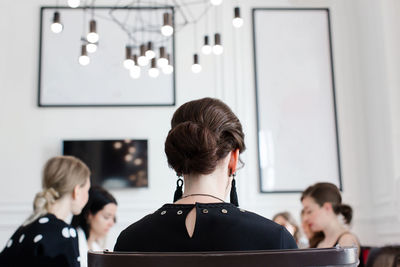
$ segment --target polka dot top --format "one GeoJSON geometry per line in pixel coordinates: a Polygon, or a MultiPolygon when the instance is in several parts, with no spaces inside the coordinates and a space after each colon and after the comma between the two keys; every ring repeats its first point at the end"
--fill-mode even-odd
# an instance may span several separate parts
{"type": "Polygon", "coordinates": [[[80,262],[77,233],[73,227],[51,214],[46,214],[30,224],[26,226],[20,226],[17,230],[7,242],[4,249],[0,255],[0,266],[57,266],[80,267],[80,262]]]}

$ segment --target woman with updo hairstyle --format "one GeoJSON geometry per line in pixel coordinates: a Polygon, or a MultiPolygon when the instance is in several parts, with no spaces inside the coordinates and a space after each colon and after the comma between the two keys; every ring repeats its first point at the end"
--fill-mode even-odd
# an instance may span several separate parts
{"type": "Polygon", "coordinates": [[[318,248],[324,248],[333,247],[339,245],[343,247],[346,246],[358,246],[358,253],[360,253],[360,245],[357,237],[349,231],[347,225],[351,224],[352,216],[352,209],[349,205],[343,204],[339,189],[333,183],[317,183],[307,188],[302,194],[301,200],[304,210],[304,221],[309,227],[312,232],[323,232],[323,238],[317,243],[311,245],[318,248]]]}
{"type": "Polygon", "coordinates": [[[284,227],[256,214],[238,207],[234,178],[235,178],[239,159],[239,154],[245,150],[244,135],[240,121],[226,104],[217,99],[209,98],[205,98],[185,103],[176,110],[171,121],[171,127],[165,142],[165,151],[169,166],[174,170],[178,177],[177,186],[173,203],[165,204],[159,209],[126,228],[119,236],[114,251],[167,252],[220,251],[235,251],[298,248],[292,236],[284,227]],[[230,204],[224,201],[230,195],[230,204]]]}
{"type": "Polygon", "coordinates": [[[99,186],[92,186],[89,191],[89,199],[87,203],[80,214],[73,216],[71,223],[72,226],[76,228],[78,235],[81,267],[88,267],[87,258],[88,250],[97,251],[103,251],[105,248],[105,239],[109,231],[114,225],[116,221],[117,201],[107,190],[99,186]]]}
{"type": "Polygon", "coordinates": [[[86,203],[88,199],[88,192],[90,185],[90,172],[87,166],[80,160],[74,157],[68,156],[60,156],[49,159],[46,164],[43,171],[42,186],[42,191],[36,194],[33,205],[33,213],[16,231],[8,241],[4,249],[0,255],[0,266],[4,267],[9,266],[57,266],[80,267],[80,258],[78,246],[78,240],[76,230],[66,222],[74,214],[79,214],[86,203]]]}

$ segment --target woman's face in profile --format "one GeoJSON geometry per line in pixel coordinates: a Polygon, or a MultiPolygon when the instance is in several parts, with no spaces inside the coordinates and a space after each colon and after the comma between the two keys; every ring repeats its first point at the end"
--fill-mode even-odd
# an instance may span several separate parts
{"type": "Polygon", "coordinates": [[[305,227],[307,227],[313,232],[317,232],[322,231],[322,230],[326,216],[325,211],[324,213],[323,207],[319,206],[312,197],[305,197],[302,201],[304,211],[303,220],[305,227]]]}
{"type": "Polygon", "coordinates": [[[98,211],[95,215],[89,214],[90,234],[90,235],[94,234],[96,237],[100,237],[101,238],[106,236],[110,229],[115,223],[116,213],[117,209],[117,205],[113,203],[108,203],[110,204],[105,205],[102,210],[98,211]]]}

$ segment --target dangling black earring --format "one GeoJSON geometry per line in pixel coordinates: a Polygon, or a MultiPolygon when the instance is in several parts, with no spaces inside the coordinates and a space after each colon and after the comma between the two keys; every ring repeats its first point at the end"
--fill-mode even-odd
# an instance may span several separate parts
{"type": "Polygon", "coordinates": [[[183,193],[182,189],[183,185],[183,181],[180,174],[177,174],[178,178],[177,182],[177,186],[174,194],[174,198],[173,202],[175,202],[180,199],[182,198],[183,193]]]}
{"type": "Polygon", "coordinates": [[[237,193],[236,188],[236,184],[235,179],[236,173],[232,173],[232,171],[230,176],[234,176],[233,177],[231,185],[230,198],[230,203],[236,206],[237,207],[239,206],[238,201],[237,193]]]}

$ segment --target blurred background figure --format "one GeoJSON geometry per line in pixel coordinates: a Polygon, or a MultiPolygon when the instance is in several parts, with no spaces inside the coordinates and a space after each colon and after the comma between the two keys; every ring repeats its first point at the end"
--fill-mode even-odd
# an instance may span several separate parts
{"type": "Polygon", "coordinates": [[[71,156],[58,156],[48,160],[43,169],[42,184],[42,191],[36,194],[33,204],[34,210],[30,217],[19,227],[8,241],[4,249],[0,254],[0,266],[5,267],[18,267],[27,266],[38,267],[47,266],[70,267],[79,267],[80,255],[79,255],[77,234],[75,229],[66,222],[72,215],[81,213],[82,209],[88,201],[88,193],[90,186],[90,171],[86,165],[80,160],[71,156]]]}
{"type": "Polygon", "coordinates": [[[294,238],[297,244],[299,245],[300,235],[299,229],[298,225],[293,217],[289,212],[285,211],[277,214],[273,217],[273,221],[276,223],[281,225],[285,227],[288,231],[294,238]]]}
{"type": "Polygon", "coordinates": [[[348,205],[343,204],[340,192],[336,185],[329,183],[317,183],[307,188],[302,194],[301,199],[304,210],[304,221],[313,233],[323,231],[324,237],[314,246],[318,248],[325,248],[334,247],[338,245],[343,246],[358,246],[358,253],[360,253],[360,245],[357,237],[349,231],[348,226],[352,219],[352,208],[348,205]]]}
{"type": "Polygon", "coordinates": [[[308,224],[305,220],[304,212],[304,208],[301,212],[301,227],[305,237],[300,239],[300,242],[299,247],[302,248],[315,248],[319,242],[323,240],[324,236],[323,232],[313,232],[310,228],[308,224]]]}
{"type": "Polygon", "coordinates": [[[89,191],[89,199],[81,214],[73,217],[71,224],[73,226],[77,229],[79,241],[79,250],[81,257],[81,267],[87,267],[87,250],[100,251],[105,248],[105,241],[107,234],[116,221],[117,203],[116,199],[107,191],[101,187],[97,186],[92,186],[89,191]]]}

